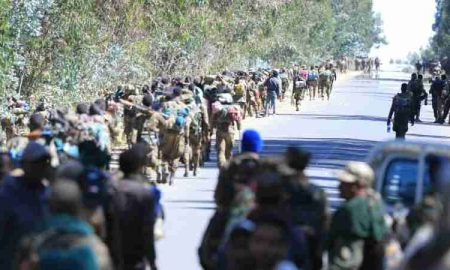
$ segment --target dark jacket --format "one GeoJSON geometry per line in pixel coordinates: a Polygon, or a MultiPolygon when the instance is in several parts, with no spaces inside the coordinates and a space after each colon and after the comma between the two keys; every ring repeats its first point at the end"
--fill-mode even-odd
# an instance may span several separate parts
{"type": "Polygon", "coordinates": [[[273,76],[266,80],[265,84],[267,88],[268,92],[269,95],[273,95],[280,96],[281,90],[281,82],[279,78],[277,77],[273,77],[273,76]]]}
{"type": "Polygon", "coordinates": [[[147,260],[150,264],[154,265],[156,257],[154,242],[155,204],[155,199],[151,190],[142,182],[137,179],[125,179],[113,184],[113,193],[110,199],[110,210],[112,214],[108,222],[113,223],[109,228],[112,238],[110,241],[112,256],[118,269],[128,269],[147,260]]]}
{"type": "Polygon", "coordinates": [[[0,269],[5,270],[13,269],[13,261],[21,238],[35,230],[37,225],[48,215],[48,211],[45,197],[47,192],[47,188],[41,184],[33,186],[28,185],[21,177],[6,177],[0,189],[0,269]]]}

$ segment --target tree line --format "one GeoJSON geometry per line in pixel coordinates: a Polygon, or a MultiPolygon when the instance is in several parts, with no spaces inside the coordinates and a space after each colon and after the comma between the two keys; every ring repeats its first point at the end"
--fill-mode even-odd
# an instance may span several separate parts
{"type": "Polygon", "coordinates": [[[6,95],[19,94],[27,96],[44,97],[54,104],[66,104],[97,96],[103,91],[122,83],[149,83],[150,78],[172,74],[185,75],[214,73],[226,69],[245,69],[256,66],[260,63],[276,66],[290,65],[294,63],[310,64],[334,57],[349,56],[366,56],[372,46],[383,43],[381,19],[372,10],[372,0],[201,0],[33,0],[0,0],[0,85],[2,101],[6,95]]]}

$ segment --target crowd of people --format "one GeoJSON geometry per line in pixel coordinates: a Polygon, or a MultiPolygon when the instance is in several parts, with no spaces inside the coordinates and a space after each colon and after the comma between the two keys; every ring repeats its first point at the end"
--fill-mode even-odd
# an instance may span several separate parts
{"type": "Polygon", "coordinates": [[[392,117],[394,121],[393,129],[396,133],[396,138],[404,139],[410,122],[412,126],[417,122],[423,122],[420,118],[422,102],[423,104],[428,106],[428,96],[431,95],[431,99],[434,117],[435,119],[434,123],[439,124],[443,124],[446,122],[449,115],[450,107],[450,90],[448,80],[446,74],[435,74],[430,80],[431,85],[429,91],[426,91],[424,84],[424,79],[423,74],[413,73],[409,82],[401,84],[401,93],[394,96],[391,107],[389,112],[387,125],[389,131],[391,124],[392,117]]]}
{"type": "Polygon", "coordinates": [[[309,68],[303,66],[274,70],[225,72],[212,76],[157,78],[146,86],[122,85],[91,102],[79,103],[74,108],[56,107],[32,96],[27,101],[13,97],[8,98],[7,112],[1,118],[2,131],[0,169],[0,269],[137,269],[156,268],[155,240],[161,237],[164,212],[160,202],[161,194],[157,184],[174,184],[175,174],[179,164],[183,165],[184,176],[197,175],[200,167],[209,160],[214,136],[218,168],[225,168],[232,158],[232,151],[244,118],[249,117],[267,117],[277,113],[277,104],[290,95],[298,110],[301,102],[308,94],[310,99],[330,97],[332,85],[336,77],[336,69],[331,62],[309,68]]]}

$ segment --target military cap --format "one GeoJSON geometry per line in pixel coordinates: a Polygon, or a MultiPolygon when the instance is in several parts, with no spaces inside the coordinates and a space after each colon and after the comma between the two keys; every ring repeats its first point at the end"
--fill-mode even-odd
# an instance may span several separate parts
{"type": "Polygon", "coordinates": [[[352,161],[347,164],[343,171],[338,174],[338,178],[340,182],[349,183],[358,183],[367,186],[371,186],[374,180],[374,173],[371,167],[367,163],[361,162],[352,161]]]}

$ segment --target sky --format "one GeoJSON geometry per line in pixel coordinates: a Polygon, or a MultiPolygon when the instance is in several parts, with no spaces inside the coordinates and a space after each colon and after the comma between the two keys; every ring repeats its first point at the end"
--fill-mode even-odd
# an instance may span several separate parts
{"type": "Polygon", "coordinates": [[[388,44],[383,46],[378,49],[372,49],[371,56],[378,56],[385,60],[392,59],[405,59],[409,52],[416,52],[422,47],[426,47],[433,34],[432,27],[434,20],[435,9],[436,7],[435,0],[373,0],[375,12],[380,13],[384,23],[384,31],[388,44]]]}

